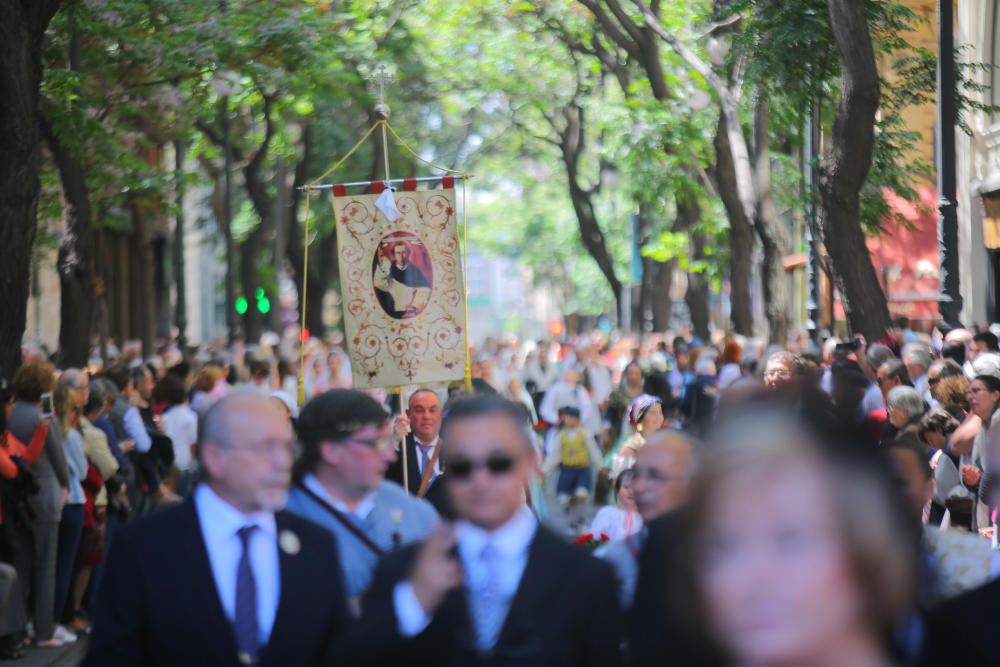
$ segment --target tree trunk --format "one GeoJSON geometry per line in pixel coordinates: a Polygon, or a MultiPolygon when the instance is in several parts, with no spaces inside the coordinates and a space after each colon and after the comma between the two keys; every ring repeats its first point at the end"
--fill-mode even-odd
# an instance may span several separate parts
{"type": "Polygon", "coordinates": [[[41,116],[40,122],[46,142],[60,176],[63,206],[64,227],[57,258],[57,268],[60,286],[60,321],[58,363],[61,368],[83,367],[88,361],[93,319],[95,296],[93,280],[94,271],[92,213],[84,166],[80,159],[64,146],[46,117],[41,116]]]}
{"type": "Polygon", "coordinates": [[[583,109],[576,105],[569,105],[562,111],[566,124],[560,135],[560,148],[566,171],[571,201],[577,218],[583,244],[602,272],[614,295],[619,324],[624,320],[622,293],[622,284],[617,276],[613,260],[607,247],[605,238],[597,219],[592,199],[593,193],[584,189],[579,182],[579,160],[584,148],[583,109]]]}
{"type": "Polygon", "coordinates": [[[753,321],[751,296],[752,256],[754,241],[752,220],[748,218],[740,200],[735,164],[733,160],[725,114],[720,113],[717,131],[714,141],[716,154],[715,179],[719,195],[725,207],[730,224],[729,242],[730,250],[730,305],[732,325],[737,333],[746,336],[753,335],[753,321]]]}
{"type": "MultiPolygon", "coordinates": [[[[243,170],[245,183],[249,197],[259,220],[258,225],[240,245],[240,278],[245,298],[249,301],[247,311],[243,318],[244,333],[247,343],[254,344],[258,342],[263,331],[264,318],[258,309],[256,292],[260,288],[259,265],[262,251],[266,243],[273,235],[275,227],[275,199],[268,191],[268,186],[263,171],[263,162],[268,152],[270,143],[274,130],[271,114],[272,102],[270,98],[265,97],[264,106],[264,115],[266,126],[265,136],[261,144],[243,170]]],[[[273,307],[277,307],[278,295],[268,294],[273,307]]]]}
{"type": "MultiPolygon", "coordinates": [[[[685,301],[688,307],[694,334],[704,340],[709,339],[709,285],[703,274],[689,271],[687,275],[688,284],[685,296],[685,301]]],[[[693,262],[706,259],[706,240],[703,232],[696,228],[702,214],[700,206],[695,198],[686,199],[678,198],[676,203],[677,213],[675,227],[676,231],[688,231],[689,245],[689,256],[693,262]]]]}
{"type": "Polygon", "coordinates": [[[888,307],[870,258],[860,220],[860,193],[871,165],[874,142],[874,129],[879,100],[879,79],[864,4],[859,0],[830,0],[829,6],[832,27],[842,66],[841,94],[832,133],[830,150],[820,163],[819,180],[821,227],[824,242],[834,265],[836,280],[852,332],[864,334],[868,340],[875,340],[882,336],[890,324],[888,307]]]}
{"type": "Polygon", "coordinates": [[[175,224],[173,249],[173,277],[176,295],[174,320],[177,328],[177,345],[186,360],[188,356],[187,343],[187,332],[185,254],[185,219],[184,200],[185,196],[184,169],[186,150],[186,143],[177,139],[174,143],[175,163],[175,195],[176,201],[175,224]]]}
{"type": "Polygon", "coordinates": [[[129,236],[131,272],[128,291],[131,310],[131,332],[141,340],[143,358],[153,355],[155,349],[156,306],[155,301],[155,266],[152,235],[149,222],[140,203],[133,201],[130,207],[133,224],[133,233],[129,236]]]}
{"type": "Polygon", "coordinates": [[[653,298],[651,302],[653,332],[662,333],[668,329],[672,315],[672,302],[670,293],[672,288],[674,270],[677,263],[677,259],[672,259],[664,263],[655,262],[655,271],[652,281],[652,290],[653,298]]]}
{"type": "Polygon", "coordinates": [[[769,330],[769,342],[782,347],[787,341],[789,322],[788,285],[784,269],[784,257],[787,253],[787,240],[774,201],[771,186],[771,166],[769,132],[769,102],[766,92],[762,90],[759,95],[754,115],[754,167],[758,204],[754,225],[763,247],[761,267],[765,307],[769,330]]]}
{"type": "Polygon", "coordinates": [[[11,379],[21,360],[21,346],[25,328],[30,281],[31,252],[37,228],[37,207],[40,189],[39,173],[41,167],[39,113],[39,100],[42,71],[41,49],[45,30],[59,6],[58,0],[6,0],[0,3],[0,104],[0,193],[0,327],[0,377],[11,379]]]}

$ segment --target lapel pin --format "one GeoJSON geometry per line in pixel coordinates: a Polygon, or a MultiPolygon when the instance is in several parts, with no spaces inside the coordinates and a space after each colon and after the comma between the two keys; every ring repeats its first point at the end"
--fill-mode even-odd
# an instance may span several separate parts
{"type": "Polygon", "coordinates": [[[279,535],[279,545],[282,551],[290,555],[295,555],[299,553],[301,549],[301,544],[300,540],[296,534],[289,530],[282,530],[279,535]]]}

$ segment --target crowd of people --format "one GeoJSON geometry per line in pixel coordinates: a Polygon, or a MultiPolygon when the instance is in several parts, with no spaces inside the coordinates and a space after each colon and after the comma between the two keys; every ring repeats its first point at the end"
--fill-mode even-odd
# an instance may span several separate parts
{"type": "Polygon", "coordinates": [[[27,348],[18,373],[0,388],[0,658],[18,658],[28,644],[53,648],[89,636],[87,665],[186,664],[494,665],[875,666],[970,667],[997,663],[990,627],[1000,616],[1000,562],[996,532],[1000,462],[1000,344],[990,329],[914,332],[901,320],[878,341],[830,338],[815,350],[802,338],[780,349],[721,332],[708,342],[688,336],[609,339],[599,334],[560,341],[487,340],[472,356],[472,383],[410,388],[400,394],[352,389],[349,358],[342,350],[309,340],[303,356],[303,408],[295,347],[201,350],[187,357],[169,343],[148,359],[126,344],[111,362],[57,370],[41,351],[27,348]]]}

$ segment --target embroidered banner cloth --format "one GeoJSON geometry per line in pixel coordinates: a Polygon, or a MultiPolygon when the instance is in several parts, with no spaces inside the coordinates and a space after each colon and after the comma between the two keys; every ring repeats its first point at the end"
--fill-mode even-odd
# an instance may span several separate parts
{"type": "Polygon", "coordinates": [[[342,188],[334,188],[333,205],[337,223],[339,263],[346,342],[356,388],[398,387],[463,380],[467,342],[464,317],[465,291],[455,212],[455,189],[451,187],[442,189],[395,192],[396,220],[386,219],[385,193],[354,195],[346,194],[342,188]]]}

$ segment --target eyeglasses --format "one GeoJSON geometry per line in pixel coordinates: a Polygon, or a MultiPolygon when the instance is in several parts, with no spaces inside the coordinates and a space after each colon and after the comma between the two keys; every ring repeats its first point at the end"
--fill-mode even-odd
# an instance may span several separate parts
{"type": "Polygon", "coordinates": [[[967,392],[967,396],[975,396],[982,392],[988,391],[987,389],[982,387],[970,387],[967,392]]]}
{"type": "Polygon", "coordinates": [[[928,377],[928,384],[932,386],[937,384],[941,381],[939,377],[928,377]]]}
{"type": "Polygon", "coordinates": [[[448,477],[458,480],[468,479],[476,470],[485,469],[494,477],[508,474],[514,467],[515,459],[507,455],[492,455],[485,460],[475,462],[466,458],[455,458],[446,463],[448,477]]]}
{"type": "Polygon", "coordinates": [[[392,448],[394,444],[394,440],[390,437],[378,439],[379,438],[363,438],[351,437],[341,441],[346,444],[353,443],[359,444],[371,449],[376,450],[382,454],[392,448]]]}
{"type": "Polygon", "coordinates": [[[789,370],[772,370],[764,372],[764,378],[772,378],[789,379],[793,376],[793,372],[789,370]]]}
{"type": "Polygon", "coordinates": [[[647,469],[643,468],[634,467],[631,469],[633,476],[632,481],[647,480],[651,482],[662,483],[668,483],[672,482],[687,483],[691,480],[690,476],[671,475],[652,468],[647,469]]]}
{"type": "Polygon", "coordinates": [[[274,441],[270,442],[248,445],[241,445],[229,447],[232,450],[243,451],[258,455],[272,455],[279,452],[284,453],[294,454],[295,445],[295,441],[283,442],[274,441]]]}

